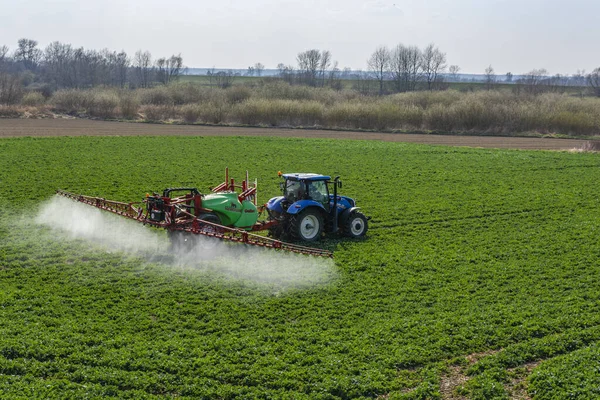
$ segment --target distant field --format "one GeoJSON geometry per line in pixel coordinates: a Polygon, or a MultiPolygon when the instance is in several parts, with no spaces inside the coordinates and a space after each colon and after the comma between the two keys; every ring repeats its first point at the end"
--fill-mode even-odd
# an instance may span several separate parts
{"type": "MultiPolygon", "coordinates": [[[[301,399],[388,398],[506,398],[528,393],[536,399],[597,397],[600,371],[586,367],[600,358],[600,243],[598,239],[600,212],[597,206],[600,155],[587,153],[475,149],[372,141],[258,137],[117,137],[15,138],[0,141],[0,398],[288,398],[301,399]],[[331,237],[320,245],[335,251],[334,263],[310,263],[301,284],[282,276],[276,281],[246,271],[262,271],[255,258],[243,256],[206,261],[200,269],[172,262],[168,253],[147,257],[119,249],[108,251],[97,243],[64,239],[62,234],[34,223],[40,209],[57,188],[124,201],[138,201],[144,193],[172,186],[196,185],[203,191],[221,181],[225,165],[237,178],[247,169],[259,180],[259,201],[278,194],[277,171],[311,171],[343,176],[343,193],[354,197],[372,219],[367,240],[346,242],[331,237]]],[[[152,230],[153,239],[166,239],[152,230]]],[[[304,266],[306,257],[293,261],[304,266]]],[[[288,261],[279,268],[294,268],[288,261]]]]}
{"type": "MultiPolygon", "coordinates": [[[[447,82],[448,89],[462,91],[474,91],[487,90],[488,88],[486,84],[481,82],[447,82]]],[[[215,84],[214,78],[211,82],[210,77],[206,75],[183,75],[179,78],[181,82],[191,82],[209,86],[215,84]]],[[[276,77],[239,76],[234,78],[234,84],[249,84],[256,83],[262,80],[272,80],[276,77]]],[[[494,89],[497,90],[510,92],[516,89],[516,84],[504,83],[500,83],[494,84],[494,89]]],[[[584,90],[580,87],[569,87],[571,86],[562,88],[565,93],[574,94],[580,94],[584,90]]],[[[356,82],[354,79],[342,79],[341,81],[344,89],[352,89],[356,82]]],[[[376,87],[375,81],[372,87],[376,87]]]]}

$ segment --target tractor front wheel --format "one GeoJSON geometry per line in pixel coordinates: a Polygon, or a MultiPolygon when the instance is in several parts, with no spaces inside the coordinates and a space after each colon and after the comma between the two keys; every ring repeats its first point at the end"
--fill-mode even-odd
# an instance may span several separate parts
{"type": "Polygon", "coordinates": [[[344,225],[343,228],[344,235],[349,237],[356,238],[363,237],[366,233],[368,229],[368,224],[367,219],[363,213],[359,212],[352,212],[349,216],[344,225]]]}
{"type": "Polygon", "coordinates": [[[323,217],[319,211],[314,209],[309,208],[304,210],[297,215],[292,216],[290,220],[290,233],[294,239],[305,241],[314,241],[319,239],[323,230],[323,217]]]}

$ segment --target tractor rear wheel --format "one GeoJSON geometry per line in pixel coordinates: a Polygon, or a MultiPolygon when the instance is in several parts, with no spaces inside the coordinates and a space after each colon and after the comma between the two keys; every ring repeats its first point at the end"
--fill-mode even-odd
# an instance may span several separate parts
{"type": "Polygon", "coordinates": [[[354,238],[363,237],[366,233],[368,229],[368,225],[367,218],[361,212],[355,211],[350,214],[343,227],[343,231],[344,235],[350,237],[354,238]]]}
{"type": "Polygon", "coordinates": [[[315,241],[319,239],[323,230],[323,218],[320,212],[316,209],[308,208],[296,215],[291,216],[290,221],[289,228],[291,235],[294,239],[305,241],[315,241]]]}

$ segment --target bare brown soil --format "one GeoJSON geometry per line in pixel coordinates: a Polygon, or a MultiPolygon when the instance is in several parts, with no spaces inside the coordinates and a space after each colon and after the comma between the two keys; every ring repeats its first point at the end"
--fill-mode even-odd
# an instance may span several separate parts
{"type": "Polygon", "coordinates": [[[489,148],[546,150],[576,150],[584,148],[588,141],[576,139],[563,139],[489,136],[471,136],[424,134],[386,133],[346,131],[268,128],[233,127],[217,126],[181,125],[134,123],[101,121],[82,119],[0,119],[0,138],[32,136],[38,137],[55,136],[139,136],[143,135],[156,136],[266,136],[304,138],[329,138],[374,140],[394,142],[420,143],[424,144],[489,148]]]}

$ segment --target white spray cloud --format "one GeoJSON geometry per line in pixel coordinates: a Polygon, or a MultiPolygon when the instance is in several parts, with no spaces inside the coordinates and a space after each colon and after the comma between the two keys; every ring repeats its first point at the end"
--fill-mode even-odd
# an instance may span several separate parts
{"type": "Polygon", "coordinates": [[[232,279],[267,284],[279,290],[294,288],[305,288],[325,283],[336,276],[334,260],[300,255],[224,242],[199,235],[191,235],[192,246],[173,246],[164,231],[143,226],[139,223],[60,196],[55,196],[49,201],[43,204],[36,218],[36,223],[50,227],[56,234],[56,239],[81,239],[110,251],[122,252],[143,257],[150,261],[159,261],[164,264],[192,271],[199,270],[217,273],[232,279]]]}

